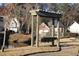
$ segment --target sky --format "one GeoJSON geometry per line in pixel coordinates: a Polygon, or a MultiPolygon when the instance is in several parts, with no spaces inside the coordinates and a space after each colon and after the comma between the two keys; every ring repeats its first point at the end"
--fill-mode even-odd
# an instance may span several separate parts
{"type": "Polygon", "coordinates": [[[46,3],[43,7],[44,10],[47,11],[49,10],[48,5],[46,3]]]}
{"type": "Polygon", "coordinates": [[[8,3],[0,3],[0,7],[5,7],[7,4],[8,3]]]}
{"type": "Polygon", "coordinates": [[[0,3],[0,6],[2,6],[2,3],[0,3]]]}

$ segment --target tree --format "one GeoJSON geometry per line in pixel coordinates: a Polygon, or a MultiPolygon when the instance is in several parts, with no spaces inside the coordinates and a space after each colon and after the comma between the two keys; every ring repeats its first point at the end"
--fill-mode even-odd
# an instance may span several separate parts
{"type": "MultiPolygon", "coordinates": [[[[26,28],[25,26],[27,26],[27,28],[29,28],[30,23],[29,23],[29,20],[30,20],[30,13],[29,12],[30,9],[31,9],[31,5],[30,4],[20,3],[19,4],[16,4],[16,6],[15,9],[12,10],[12,12],[15,15],[15,17],[17,17],[21,25],[20,27],[20,31],[22,31],[22,29],[24,27],[26,28]],[[24,26],[24,25],[26,25],[24,26]]],[[[29,29],[28,29],[29,30],[29,29]]],[[[29,32],[29,31],[28,32],[29,32]]]]}
{"type": "Polygon", "coordinates": [[[24,29],[25,27],[25,32],[26,30],[29,34],[29,29],[31,24],[30,20],[31,22],[31,16],[29,12],[30,10],[39,8],[40,9],[44,8],[42,6],[44,5],[40,4],[35,4],[31,3],[33,4],[28,3],[30,4],[26,3],[18,3],[20,4],[15,4],[15,9],[12,10],[12,14],[16,15],[14,16],[17,17],[21,25],[20,28],[21,32],[23,28],[24,29]]]}

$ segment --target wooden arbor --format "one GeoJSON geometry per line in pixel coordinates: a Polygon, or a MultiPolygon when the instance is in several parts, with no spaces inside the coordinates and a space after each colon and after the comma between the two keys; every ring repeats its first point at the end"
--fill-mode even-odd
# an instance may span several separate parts
{"type": "MultiPolygon", "coordinates": [[[[36,16],[36,47],[39,47],[39,15],[41,17],[52,18],[52,27],[54,30],[54,24],[53,24],[55,19],[58,21],[57,26],[58,30],[57,37],[57,46],[59,49],[60,43],[59,41],[60,39],[59,26],[59,20],[61,16],[61,14],[50,12],[43,11],[39,9],[37,10],[31,10],[30,12],[32,17],[31,24],[31,46],[33,46],[34,42],[34,37],[33,39],[34,35],[34,16],[36,16]]],[[[54,33],[51,32],[53,37],[54,33]]]]}

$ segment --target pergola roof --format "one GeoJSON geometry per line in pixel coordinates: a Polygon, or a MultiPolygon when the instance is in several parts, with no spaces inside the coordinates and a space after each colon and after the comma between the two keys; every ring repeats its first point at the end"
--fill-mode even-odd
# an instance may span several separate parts
{"type": "Polygon", "coordinates": [[[61,14],[54,13],[42,11],[38,11],[37,14],[40,16],[45,17],[56,18],[60,18],[61,16],[61,14]]]}
{"type": "Polygon", "coordinates": [[[31,13],[31,15],[37,15],[42,17],[55,18],[60,18],[62,15],[58,13],[51,12],[47,12],[42,10],[34,10],[30,11],[31,13]]]}
{"type": "MultiPolygon", "coordinates": [[[[34,43],[34,38],[33,37],[34,37],[34,17],[33,16],[36,16],[36,47],[38,47],[39,46],[39,16],[42,16],[42,17],[48,17],[48,18],[52,18],[52,21],[51,22],[53,21],[53,18],[57,18],[57,20],[59,20],[60,17],[62,16],[61,14],[58,13],[48,12],[42,10],[32,10],[30,12],[32,16],[32,23],[31,24],[32,26],[31,26],[31,31],[32,33],[31,34],[32,35],[32,38],[31,38],[31,46],[35,45],[33,43],[34,43]]],[[[58,36],[57,36],[57,40],[58,40],[57,45],[58,49],[60,46],[59,46],[60,44],[59,44],[59,37],[60,35],[59,35],[59,21],[58,21],[58,23],[57,23],[57,28],[58,28],[58,36]]],[[[51,31],[51,35],[52,37],[55,37],[53,36],[54,35],[53,31],[51,31]]],[[[54,27],[53,28],[54,29],[54,27]]],[[[52,43],[53,43],[53,42],[52,43]]],[[[53,44],[52,45],[53,45],[53,44]]]]}

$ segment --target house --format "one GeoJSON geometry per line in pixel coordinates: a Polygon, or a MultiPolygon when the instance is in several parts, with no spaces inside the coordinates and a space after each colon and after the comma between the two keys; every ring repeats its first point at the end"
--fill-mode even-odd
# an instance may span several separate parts
{"type": "MultiPolygon", "coordinates": [[[[60,33],[60,37],[63,37],[64,35],[64,24],[63,26],[62,22],[59,21],[59,25],[60,33]]],[[[57,29],[57,25],[55,25],[55,35],[57,35],[58,30],[57,29]]],[[[55,24],[57,24],[56,22],[55,24]]]]}
{"type": "MultiPolygon", "coordinates": [[[[50,27],[45,24],[46,23],[41,23],[41,25],[39,27],[39,33],[41,37],[46,36],[51,36],[50,27]]],[[[64,33],[64,26],[61,22],[59,23],[60,29],[59,27],[60,31],[60,37],[63,37],[64,33]]],[[[57,27],[57,23],[54,28],[55,34],[54,32],[54,36],[57,36],[57,30],[58,32],[57,27]]],[[[53,31],[53,28],[52,29],[53,31]]]]}
{"type": "MultiPolygon", "coordinates": [[[[8,18],[8,20],[6,22],[6,28],[9,30],[11,30],[15,32],[18,32],[19,27],[20,29],[20,24],[18,20],[15,18],[8,18]]],[[[0,31],[3,31],[4,29],[4,19],[5,21],[4,17],[6,16],[0,16],[0,31]]]]}
{"type": "MultiPolygon", "coordinates": [[[[57,20],[55,20],[53,21],[54,27],[54,29],[52,28],[52,31],[54,31],[54,36],[57,36],[58,30],[57,25],[59,21],[59,23],[60,35],[60,37],[64,37],[64,26],[62,22],[57,20]]],[[[48,26],[52,27],[52,23],[51,21],[47,23],[51,25],[48,26]]],[[[50,30],[50,32],[51,32],[51,31],[50,30]]]]}
{"type": "Polygon", "coordinates": [[[41,25],[39,25],[39,34],[42,36],[46,36],[46,32],[47,34],[50,30],[50,29],[45,23],[41,23],[41,25]]]}
{"type": "Polygon", "coordinates": [[[41,34],[43,32],[49,32],[50,29],[49,28],[45,23],[42,23],[39,27],[39,34],[41,34]]]}
{"type": "Polygon", "coordinates": [[[10,21],[8,28],[8,30],[15,31],[13,32],[18,32],[19,28],[20,28],[20,24],[18,20],[16,19],[18,18],[12,18],[10,21]]]}
{"type": "Polygon", "coordinates": [[[70,27],[69,25],[68,29],[70,32],[71,33],[75,33],[79,34],[79,25],[75,20],[74,22],[70,27]]]}
{"type": "MultiPolygon", "coordinates": [[[[15,32],[18,32],[19,27],[20,29],[20,24],[18,20],[15,18],[8,18],[8,20],[6,19],[7,20],[6,23],[6,28],[9,30],[11,30],[15,32]]],[[[0,16],[0,31],[3,31],[4,29],[4,22],[5,18],[4,20],[5,16],[0,16]]]]}

